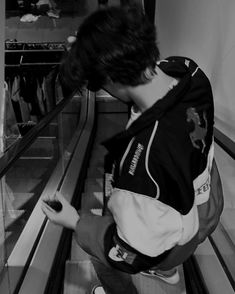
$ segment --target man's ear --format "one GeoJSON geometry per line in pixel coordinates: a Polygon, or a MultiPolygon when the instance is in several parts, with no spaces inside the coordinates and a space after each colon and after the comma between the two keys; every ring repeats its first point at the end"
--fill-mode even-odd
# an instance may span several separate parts
{"type": "Polygon", "coordinates": [[[142,76],[143,80],[148,81],[152,80],[154,76],[156,73],[153,69],[149,68],[146,68],[144,72],[143,71],[142,76]]]}

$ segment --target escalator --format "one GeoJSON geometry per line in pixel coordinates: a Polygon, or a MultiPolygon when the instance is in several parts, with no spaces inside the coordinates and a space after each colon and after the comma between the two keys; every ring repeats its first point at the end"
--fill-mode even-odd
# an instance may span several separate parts
{"type": "MultiPolygon", "coordinates": [[[[103,185],[103,157],[106,151],[101,147],[100,142],[123,128],[127,121],[127,110],[122,104],[103,93],[98,93],[95,100],[94,94],[87,91],[81,96],[75,96],[69,101],[62,101],[58,109],[32,132],[37,134],[35,139],[31,133],[28,134],[29,141],[26,145],[23,141],[17,148],[10,149],[7,156],[1,158],[1,192],[5,199],[4,228],[4,246],[5,264],[1,266],[0,285],[0,293],[9,294],[19,293],[24,294],[32,293],[39,294],[87,294],[98,281],[88,255],[77,246],[73,238],[72,232],[63,229],[47,221],[40,208],[40,198],[46,194],[52,194],[60,190],[72,204],[85,210],[91,210],[96,214],[101,214],[103,185]],[[7,161],[12,166],[7,169],[7,161]]],[[[219,258],[215,251],[211,252],[211,241],[215,240],[216,236],[212,236],[213,240],[208,241],[198,250],[193,257],[180,268],[181,282],[175,286],[168,285],[163,282],[138,275],[133,275],[133,282],[141,294],[156,293],[187,293],[191,294],[222,293],[213,289],[219,286],[212,288],[211,273],[217,273],[213,283],[219,282],[224,288],[224,294],[234,293],[232,270],[220,252],[219,258]]],[[[230,256],[234,255],[234,248],[230,248],[230,256]]]]}

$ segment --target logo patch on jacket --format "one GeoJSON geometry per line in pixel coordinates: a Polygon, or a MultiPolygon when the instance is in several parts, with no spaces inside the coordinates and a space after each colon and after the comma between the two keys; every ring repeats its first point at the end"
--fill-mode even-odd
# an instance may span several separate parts
{"type": "Polygon", "coordinates": [[[137,165],[141,154],[144,148],[144,146],[142,144],[138,143],[135,153],[132,159],[128,173],[133,176],[134,176],[137,165]]]}
{"type": "Polygon", "coordinates": [[[194,129],[191,133],[190,131],[190,138],[192,143],[194,147],[198,149],[202,148],[202,153],[204,152],[204,148],[206,147],[205,139],[207,132],[207,127],[208,123],[207,122],[206,114],[204,111],[201,119],[199,114],[196,110],[195,108],[191,107],[192,108],[188,108],[186,112],[187,116],[187,122],[192,122],[194,125],[194,129]],[[199,142],[201,142],[201,147],[199,143],[199,142]]]}
{"type": "Polygon", "coordinates": [[[122,250],[118,244],[116,244],[116,246],[111,248],[111,250],[110,250],[108,255],[112,260],[117,261],[124,261],[126,258],[128,254],[122,250]]]}
{"type": "Polygon", "coordinates": [[[116,262],[124,262],[131,265],[133,264],[137,256],[136,253],[134,253],[123,247],[121,244],[117,243],[118,242],[115,236],[114,237],[114,245],[110,250],[108,255],[110,259],[111,259],[116,262]]]}
{"type": "Polygon", "coordinates": [[[195,196],[205,193],[210,189],[210,178],[208,177],[206,181],[198,188],[197,189],[195,192],[195,196]]]}

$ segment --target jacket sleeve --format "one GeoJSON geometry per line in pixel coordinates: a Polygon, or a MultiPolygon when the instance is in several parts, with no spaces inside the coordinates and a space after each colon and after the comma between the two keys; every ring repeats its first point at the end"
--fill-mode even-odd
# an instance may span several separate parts
{"type": "Polygon", "coordinates": [[[108,262],[105,254],[111,246],[112,231],[112,227],[114,223],[112,216],[108,215],[109,216],[101,216],[95,215],[91,213],[82,213],[76,227],[75,234],[75,238],[77,242],[84,251],[93,257],[98,259],[104,263],[105,265],[110,266],[108,262]]]}
{"type": "Polygon", "coordinates": [[[199,205],[198,204],[199,224],[199,243],[203,242],[206,238],[208,236],[214,231],[219,221],[221,213],[222,213],[224,205],[223,192],[222,188],[222,184],[217,166],[215,160],[213,160],[211,171],[210,193],[208,201],[205,202],[199,205]]]}

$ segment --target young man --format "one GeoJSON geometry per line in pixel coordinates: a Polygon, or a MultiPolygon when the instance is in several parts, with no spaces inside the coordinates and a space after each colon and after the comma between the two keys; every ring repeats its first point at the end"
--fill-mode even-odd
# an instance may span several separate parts
{"type": "Polygon", "coordinates": [[[89,16],[78,29],[77,38],[61,67],[61,77],[68,86],[80,89],[85,86],[94,91],[102,88],[118,99],[132,106],[131,117],[126,129],[104,143],[113,161],[113,190],[107,203],[108,213],[102,217],[90,214],[80,215],[61,195],[55,196],[62,202],[63,208],[60,213],[56,213],[43,203],[42,209],[51,221],[74,230],[78,244],[94,258],[94,266],[106,293],[136,293],[129,274],[141,272],[148,275],[153,275],[171,283],[176,283],[179,277],[175,267],[185,261],[194,251],[198,244],[204,240],[213,230],[218,222],[223,205],[221,185],[216,166],[213,160],[213,133],[214,113],[213,98],[209,80],[195,62],[188,58],[180,57],[172,57],[159,61],[159,52],[156,42],[156,28],[150,23],[141,10],[134,8],[111,7],[96,12],[89,16]],[[161,272],[170,270],[167,275],[161,272]]]}

